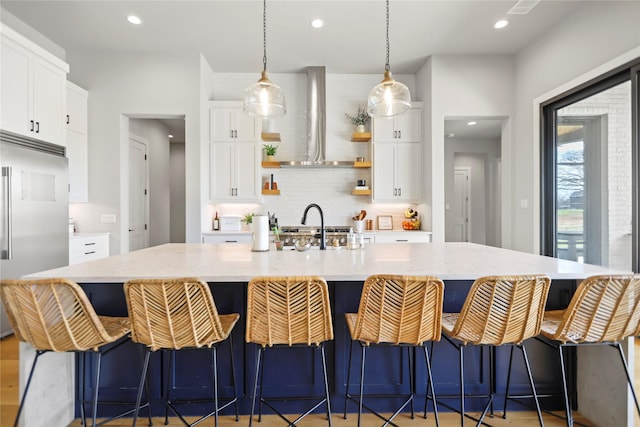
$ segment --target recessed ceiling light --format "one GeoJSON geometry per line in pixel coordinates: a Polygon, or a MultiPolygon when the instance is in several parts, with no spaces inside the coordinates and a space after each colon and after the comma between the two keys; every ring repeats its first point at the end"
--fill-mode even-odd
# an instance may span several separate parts
{"type": "Polygon", "coordinates": [[[142,22],[140,18],[138,16],[134,15],[128,15],[127,18],[128,22],[135,25],[140,25],[142,22]]]}
{"type": "Polygon", "coordinates": [[[509,21],[504,19],[498,21],[494,24],[494,28],[496,29],[500,29],[504,28],[509,25],[509,21]]]}
{"type": "Polygon", "coordinates": [[[175,135],[169,134],[168,133],[168,138],[173,138],[174,136],[175,135]]]}
{"type": "Polygon", "coordinates": [[[310,23],[311,27],[316,28],[321,28],[324,26],[324,22],[322,19],[316,18],[317,19],[313,19],[310,23]]]}
{"type": "Polygon", "coordinates": [[[454,133],[450,133],[448,134],[447,135],[448,138],[452,138],[456,135],[454,133]]]}
{"type": "Polygon", "coordinates": [[[477,122],[475,121],[470,121],[466,124],[469,126],[473,126],[477,124],[477,122]]]}

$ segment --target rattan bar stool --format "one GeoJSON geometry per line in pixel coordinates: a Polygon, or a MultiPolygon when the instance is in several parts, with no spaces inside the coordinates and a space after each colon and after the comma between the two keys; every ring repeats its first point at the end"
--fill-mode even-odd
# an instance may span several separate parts
{"type": "MultiPolygon", "coordinates": [[[[384,425],[396,425],[392,421],[407,405],[411,404],[411,418],[414,418],[415,368],[412,359],[412,353],[416,347],[421,347],[424,351],[428,376],[428,386],[427,399],[430,391],[433,402],[436,425],[440,425],[431,371],[431,365],[426,343],[440,340],[444,287],[444,283],[439,278],[427,276],[373,275],[366,279],[362,292],[358,313],[344,313],[352,341],[350,347],[346,389],[344,418],[347,419],[347,404],[349,399],[358,403],[358,427],[361,423],[362,409],[366,409],[384,421],[384,425]],[[364,397],[379,398],[389,398],[398,396],[364,395],[364,386],[366,351],[372,345],[406,347],[409,363],[410,391],[401,405],[388,419],[363,403],[364,397]],[[360,344],[361,352],[360,380],[359,395],[350,395],[349,391],[353,346],[356,341],[360,344]]],[[[427,400],[425,405],[424,418],[427,417],[427,400]]]]}
{"type": "MultiPolygon", "coordinates": [[[[0,293],[11,325],[18,339],[33,346],[36,352],[19,406],[14,425],[17,426],[27,395],[39,357],[48,352],[76,352],[82,355],[91,352],[96,354],[95,377],[92,400],[92,426],[98,426],[130,414],[134,412],[133,403],[109,402],[99,402],[103,404],[116,404],[131,405],[131,409],[98,423],[96,422],[100,377],[101,357],[129,341],[129,320],[125,317],[110,317],[97,315],[86,294],[78,284],[61,278],[34,280],[5,280],[0,283],[0,293]]],[[[80,373],[80,406],[82,422],[86,427],[85,401],[84,392],[85,371],[83,363],[80,373]]],[[[152,419],[149,414],[149,426],[152,419]]]]}
{"type": "Polygon", "coordinates": [[[255,277],[248,283],[246,342],[258,344],[254,385],[249,426],[252,425],[257,394],[259,394],[259,422],[261,418],[263,404],[272,410],[290,425],[295,425],[303,418],[325,403],[329,426],[332,426],[330,401],[324,343],[333,339],[333,329],[327,284],[323,278],[315,276],[303,277],[255,277]],[[289,399],[284,397],[273,397],[267,398],[263,396],[264,374],[264,357],[266,350],[275,347],[293,347],[295,346],[314,347],[321,352],[324,386],[324,397],[311,396],[303,397],[296,396],[296,399],[311,400],[321,399],[304,413],[291,422],[268,401],[289,399]],[[261,386],[258,393],[258,382],[261,386]]]}
{"type": "MultiPolygon", "coordinates": [[[[172,378],[167,381],[165,399],[165,419],[170,408],[186,426],[192,426],[212,416],[216,419],[214,425],[218,426],[219,412],[234,403],[236,420],[239,420],[238,413],[237,392],[231,331],[240,317],[237,313],[219,315],[207,283],[195,278],[177,278],[175,279],[138,279],[125,282],[124,288],[131,326],[131,337],[134,342],[144,345],[146,351],[140,385],[145,381],[151,352],[187,349],[210,349],[213,368],[212,398],[205,401],[214,403],[214,411],[189,424],[178,411],[175,405],[185,403],[199,403],[203,400],[175,401],[170,399],[169,390],[172,378]],[[219,406],[218,384],[217,348],[224,341],[228,341],[230,350],[234,396],[223,405],[219,406]]],[[[133,422],[135,427],[138,414],[136,410],[133,422]]]]}
{"type": "Polygon", "coordinates": [[[464,370],[464,350],[468,344],[475,345],[490,346],[490,390],[487,396],[488,400],[480,418],[476,420],[480,425],[490,407],[493,414],[493,400],[495,391],[494,352],[496,346],[509,345],[519,348],[522,352],[540,424],[544,425],[526,351],[523,341],[539,334],[551,281],[546,275],[517,275],[515,276],[498,276],[482,277],[475,280],[467,296],[460,313],[443,313],[443,326],[444,338],[459,351],[460,361],[460,403],[461,425],[464,425],[465,414],[464,370]]]}
{"type": "Polygon", "coordinates": [[[638,413],[640,416],[640,406],[633,386],[633,382],[621,345],[623,339],[640,335],[640,275],[605,275],[590,277],[581,282],[566,309],[545,312],[540,336],[536,338],[558,350],[562,374],[562,387],[567,425],[572,426],[574,422],[568,394],[563,352],[563,348],[590,345],[605,345],[617,348],[638,413]]]}

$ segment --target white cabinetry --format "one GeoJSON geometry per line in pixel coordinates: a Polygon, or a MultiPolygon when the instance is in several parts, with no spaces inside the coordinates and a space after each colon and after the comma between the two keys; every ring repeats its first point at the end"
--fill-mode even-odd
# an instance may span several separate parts
{"type": "Polygon", "coordinates": [[[422,189],[421,180],[422,182],[421,164],[422,156],[421,143],[376,143],[373,147],[373,202],[420,202],[422,189]]]}
{"type": "Polygon", "coordinates": [[[372,122],[372,134],[373,142],[422,142],[422,103],[412,103],[412,109],[399,116],[387,119],[383,118],[375,118],[372,122]]]}
{"type": "Polygon", "coordinates": [[[373,119],[373,202],[421,202],[422,195],[422,103],[414,103],[412,108],[407,113],[391,119],[373,119]]]}
{"type": "Polygon", "coordinates": [[[251,243],[252,237],[252,233],[248,232],[225,233],[223,232],[216,232],[214,233],[203,233],[202,238],[202,242],[205,243],[231,244],[232,243],[251,243]]]}
{"type": "Polygon", "coordinates": [[[238,101],[212,101],[210,104],[210,141],[259,141],[260,135],[259,123],[255,118],[244,113],[242,109],[242,102],[238,101]]]}
{"type": "Polygon", "coordinates": [[[109,257],[109,233],[81,233],[70,236],[69,245],[69,265],[77,264],[83,262],[109,257]]]}
{"type": "Polygon", "coordinates": [[[2,25],[0,29],[1,33],[0,60],[1,89],[0,93],[2,129],[64,146],[65,142],[65,127],[64,122],[66,98],[66,75],[68,71],[68,65],[59,59],[6,26],[2,25]]]}
{"type": "Polygon", "coordinates": [[[427,243],[431,241],[431,232],[409,231],[395,233],[391,232],[379,232],[374,235],[375,243],[427,243]]]}
{"type": "Polygon", "coordinates": [[[66,126],[67,155],[69,163],[69,202],[73,203],[84,202],[88,202],[88,146],[87,123],[87,114],[88,92],[71,82],[67,82],[67,103],[66,126]]]}
{"type": "Polygon", "coordinates": [[[259,176],[260,152],[258,143],[252,142],[211,142],[210,147],[210,201],[215,202],[256,202],[260,201],[259,182],[259,176]]]}

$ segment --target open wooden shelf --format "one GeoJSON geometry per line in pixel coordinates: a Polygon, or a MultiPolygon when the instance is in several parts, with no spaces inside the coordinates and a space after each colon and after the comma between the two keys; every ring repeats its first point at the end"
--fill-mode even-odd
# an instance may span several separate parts
{"type": "Polygon", "coordinates": [[[371,162],[369,161],[357,162],[357,161],[353,163],[353,168],[370,168],[371,166],[371,162]]]}
{"type": "Polygon", "coordinates": [[[262,194],[265,195],[280,195],[280,191],[279,189],[275,190],[267,189],[262,189],[262,194]]]}
{"type": "Polygon", "coordinates": [[[352,135],[351,141],[354,142],[369,142],[371,139],[371,133],[369,132],[354,132],[352,135]]]}
{"type": "Polygon", "coordinates": [[[371,189],[367,190],[358,190],[354,189],[352,192],[352,195],[371,195],[372,193],[371,189]]]}
{"type": "Polygon", "coordinates": [[[281,141],[280,134],[281,133],[270,133],[262,132],[261,135],[262,140],[265,141],[277,142],[281,141]]]}
{"type": "Polygon", "coordinates": [[[274,161],[275,162],[266,161],[262,161],[261,165],[262,165],[263,168],[280,168],[280,162],[274,161]]]}

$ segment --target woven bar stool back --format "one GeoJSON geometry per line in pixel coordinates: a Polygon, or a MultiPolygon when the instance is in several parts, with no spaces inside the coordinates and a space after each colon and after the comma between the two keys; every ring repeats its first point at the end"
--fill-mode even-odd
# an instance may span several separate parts
{"type": "MultiPolygon", "coordinates": [[[[60,278],[34,280],[3,280],[0,284],[0,292],[11,326],[19,340],[30,344],[37,352],[22,397],[14,425],[17,425],[39,356],[47,352],[96,352],[99,367],[101,355],[110,350],[102,351],[103,347],[124,339],[129,333],[129,320],[125,317],[98,316],[82,288],[74,282],[60,278]]],[[[93,413],[93,425],[96,425],[96,410],[99,381],[99,368],[97,368],[94,386],[93,413]]],[[[83,399],[81,405],[83,425],[86,424],[83,399]]],[[[83,368],[80,375],[84,375],[83,368]]]]}
{"type": "MultiPolygon", "coordinates": [[[[236,420],[238,419],[237,394],[231,337],[231,332],[239,317],[237,313],[219,315],[208,284],[196,278],[177,278],[175,279],[137,279],[126,282],[124,288],[131,326],[131,334],[132,340],[145,346],[147,350],[144,365],[144,370],[140,384],[144,381],[151,351],[161,350],[177,350],[191,348],[206,348],[212,350],[213,380],[213,393],[214,411],[191,424],[191,426],[213,415],[218,426],[218,413],[231,404],[235,404],[236,420]],[[218,403],[217,366],[217,345],[229,339],[234,395],[221,407],[218,403]]],[[[180,414],[175,405],[185,402],[171,400],[169,395],[171,380],[168,380],[166,391],[166,410],[171,409],[185,424],[189,425],[180,414]]],[[[137,418],[137,413],[134,417],[134,426],[137,418]]]]}
{"type": "Polygon", "coordinates": [[[634,401],[639,415],[640,408],[626,360],[620,342],[626,338],[639,335],[640,329],[640,275],[602,275],[589,277],[581,282],[565,310],[546,311],[541,331],[542,341],[558,349],[562,371],[563,389],[567,425],[574,425],[567,387],[563,353],[563,348],[567,346],[592,345],[605,345],[617,347],[634,401]]]}
{"type": "MultiPolygon", "coordinates": [[[[358,417],[358,425],[360,425],[363,407],[367,409],[389,424],[397,414],[405,408],[407,404],[411,404],[411,416],[414,417],[413,402],[415,387],[413,383],[414,371],[412,360],[412,347],[423,347],[427,369],[430,397],[433,401],[437,426],[439,422],[432,379],[430,360],[425,342],[440,341],[444,287],[444,283],[436,277],[423,276],[381,275],[368,276],[364,284],[357,313],[346,313],[345,317],[352,341],[349,357],[344,416],[346,419],[348,399],[353,400],[359,404],[358,417]],[[380,344],[394,346],[406,346],[408,350],[410,389],[403,403],[396,412],[387,418],[378,413],[364,404],[364,377],[367,346],[380,344]],[[360,390],[358,395],[349,394],[349,390],[353,344],[356,340],[361,345],[360,390]]],[[[378,395],[374,397],[387,399],[395,396],[383,396],[378,395]]],[[[427,415],[427,405],[425,404],[425,419],[427,415]]]]}
{"type": "MultiPolygon", "coordinates": [[[[315,276],[295,277],[255,277],[248,284],[246,331],[246,342],[258,344],[258,348],[250,424],[252,424],[258,387],[260,382],[259,400],[260,404],[259,415],[261,420],[263,403],[282,417],[285,417],[266,400],[286,400],[286,397],[263,398],[263,381],[259,380],[264,372],[264,351],[273,346],[312,346],[320,350],[321,354],[324,382],[324,396],[320,398],[309,395],[309,399],[321,399],[312,409],[326,403],[328,422],[331,427],[331,411],[328,388],[324,343],[333,339],[333,329],[327,283],[323,278],[315,276]]],[[[291,423],[295,423],[305,416],[303,415],[291,423]]]]}
{"type": "MultiPolygon", "coordinates": [[[[482,277],[475,280],[466,298],[460,313],[443,313],[443,330],[446,339],[458,349],[460,356],[460,404],[461,424],[464,424],[465,413],[464,408],[464,347],[469,344],[474,345],[490,345],[490,360],[494,357],[495,347],[507,344],[514,345],[522,351],[538,413],[540,423],[543,422],[525,348],[522,344],[526,339],[537,336],[541,329],[545,306],[551,282],[549,277],[542,275],[515,275],[511,276],[492,276],[482,277]]],[[[488,401],[480,418],[482,421],[489,407],[493,413],[493,399],[495,387],[495,373],[491,371],[488,401]]],[[[510,366],[513,353],[513,347],[511,347],[510,366]]],[[[510,374],[507,381],[507,392],[509,386],[510,374]]],[[[489,365],[493,370],[493,361],[489,365]]]]}

